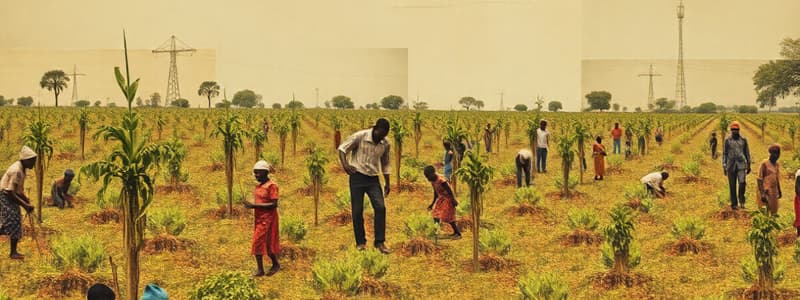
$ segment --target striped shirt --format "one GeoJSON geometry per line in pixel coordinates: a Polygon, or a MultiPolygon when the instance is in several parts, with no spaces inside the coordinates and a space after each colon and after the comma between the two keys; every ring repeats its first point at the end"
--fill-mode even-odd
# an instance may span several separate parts
{"type": "Polygon", "coordinates": [[[389,155],[389,150],[390,144],[385,138],[376,144],[372,138],[372,129],[364,129],[353,134],[344,140],[338,149],[341,153],[349,154],[348,159],[349,164],[355,168],[357,172],[361,173],[368,176],[378,176],[382,173],[388,175],[391,171],[389,155]]]}

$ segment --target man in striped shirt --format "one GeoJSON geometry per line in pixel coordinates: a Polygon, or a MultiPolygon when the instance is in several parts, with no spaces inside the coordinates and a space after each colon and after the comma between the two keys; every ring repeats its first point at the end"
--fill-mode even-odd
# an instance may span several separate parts
{"type": "Polygon", "coordinates": [[[388,196],[390,189],[389,181],[390,175],[389,143],[386,139],[390,126],[388,120],[380,118],[372,128],[359,131],[346,138],[339,147],[339,159],[342,167],[349,176],[349,185],[351,197],[351,207],[357,250],[364,250],[366,246],[366,241],[363,216],[364,193],[366,193],[374,210],[374,246],[381,252],[388,255],[391,251],[385,245],[386,211],[383,197],[388,196]],[[382,172],[384,179],[384,187],[382,192],[380,185],[379,176],[382,172]]]}

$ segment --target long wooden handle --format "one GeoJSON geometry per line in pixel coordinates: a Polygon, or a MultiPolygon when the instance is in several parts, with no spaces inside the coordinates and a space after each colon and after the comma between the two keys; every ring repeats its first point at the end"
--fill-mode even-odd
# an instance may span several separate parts
{"type": "Polygon", "coordinates": [[[112,269],[112,273],[114,282],[113,283],[115,292],[117,296],[121,298],[121,296],[119,288],[117,272],[117,267],[114,263],[113,258],[112,256],[109,256],[109,261],[112,269]]]}

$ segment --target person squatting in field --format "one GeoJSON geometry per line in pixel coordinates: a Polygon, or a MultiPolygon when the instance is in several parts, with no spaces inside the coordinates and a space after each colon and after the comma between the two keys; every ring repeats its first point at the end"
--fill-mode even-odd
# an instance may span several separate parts
{"type": "Polygon", "coordinates": [[[768,212],[774,215],[777,214],[778,208],[778,199],[782,197],[782,191],[780,185],[780,166],[778,162],[780,155],[780,146],[776,144],[772,144],[768,149],[769,157],[762,162],[757,174],[758,200],[758,207],[761,208],[766,205],[768,212]]]}
{"type": "Polygon", "coordinates": [[[751,172],[751,161],[749,147],[747,140],[740,135],[740,124],[737,122],[731,122],[730,127],[731,135],[725,138],[723,145],[722,163],[724,175],[728,177],[731,206],[732,209],[744,208],[745,203],[746,175],[751,172]],[[738,194],[737,191],[737,181],[738,183],[738,194]]]}
{"type": "Polygon", "coordinates": [[[642,178],[641,177],[641,182],[645,187],[648,193],[658,198],[662,198],[666,196],[666,191],[662,183],[669,178],[669,173],[665,171],[661,172],[655,172],[648,174],[642,178]]]}
{"type": "Polygon", "coordinates": [[[351,208],[356,248],[361,251],[366,249],[366,240],[363,215],[364,205],[364,193],[368,195],[374,211],[374,247],[384,254],[388,254],[392,252],[385,244],[386,216],[385,197],[390,193],[390,176],[391,172],[389,154],[390,144],[386,138],[390,128],[389,120],[380,117],[372,128],[361,130],[349,136],[339,147],[339,160],[342,167],[349,176],[349,187],[351,199],[351,208]],[[382,170],[385,186],[381,192],[379,177],[382,170]]]}
{"type": "Polygon", "coordinates": [[[36,153],[27,146],[23,146],[19,154],[19,160],[15,162],[9,167],[0,180],[0,235],[8,235],[10,238],[10,259],[24,260],[24,256],[17,251],[17,246],[22,236],[22,218],[20,210],[21,205],[29,215],[35,209],[30,200],[24,193],[24,183],[26,175],[26,170],[34,167],[37,157],[36,153]]]}
{"type": "Polygon", "coordinates": [[[51,199],[52,201],[51,206],[56,206],[62,209],[66,206],[72,209],[73,205],[72,201],[74,196],[68,193],[71,183],[75,175],[72,169],[67,169],[64,174],[64,177],[55,181],[51,187],[51,199]]]}
{"type": "Polygon", "coordinates": [[[270,166],[266,161],[260,160],[253,166],[253,173],[255,178],[258,183],[255,188],[253,203],[244,201],[245,208],[250,209],[254,209],[254,231],[251,252],[255,257],[257,265],[257,270],[254,276],[272,276],[280,270],[280,265],[278,261],[278,255],[280,254],[279,229],[278,203],[279,193],[277,184],[269,178],[270,166]],[[272,262],[272,268],[266,273],[264,272],[263,263],[263,257],[266,253],[272,262]]]}
{"type": "Polygon", "coordinates": [[[440,222],[444,222],[450,224],[454,232],[450,237],[455,240],[456,240],[461,238],[461,234],[455,222],[455,208],[458,204],[452,191],[446,179],[435,172],[435,168],[429,165],[424,168],[424,176],[431,182],[434,193],[433,202],[427,207],[431,212],[437,227],[440,226],[440,222]]]}

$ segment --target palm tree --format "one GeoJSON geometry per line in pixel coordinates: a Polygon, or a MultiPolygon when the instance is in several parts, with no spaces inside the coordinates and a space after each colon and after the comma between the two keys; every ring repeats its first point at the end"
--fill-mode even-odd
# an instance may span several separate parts
{"type": "Polygon", "coordinates": [[[422,125],[423,123],[420,112],[416,112],[413,121],[413,136],[415,143],[415,157],[419,159],[419,144],[421,140],[422,136],[422,125]]]}
{"type": "Polygon", "coordinates": [[[41,88],[45,88],[49,91],[53,91],[55,96],[55,106],[58,107],[58,97],[61,92],[67,87],[67,82],[70,80],[62,70],[52,70],[45,73],[40,80],[40,84],[41,88]]]}
{"type": "Polygon", "coordinates": [[[225,169],[227,189],[229,205],[228,216],[232,217],[233,211],[232,207],[233,191],[234,159],[235,152],[243,147],[242,138],[244,134],[240,127],[240,123],[237,116],[231,113],[228,109],[225,116],[218,119],[215,126],[212,130],[211,135],[215,137],[220,136],[223,138],[223,145],[225,156],[225,169]]]}
{"type": "Polygon", "coordinates": [[[296,150],[297,138],[299,134],[299,133],[301,118],[300,114],[293,110],[292,110],[291,114],[288,120],[291,129],[292,141],[292,145],[293,157],[297,156],[296,155],[296,150]]]}
{"type": "Polygon", "coordinates": [[[102,187],[98,192],[98,196],[103,196],[113,180],[118,180],[122,188],[120,192],[120,199],[123,217],[123,234],[126,264],[127,289],[126,300],[138,299],[139,285],[139,252],[143,245],[143,237],[146,220],[146,210],[153,200],[154,183],[150,173],[166,155],[162,145],[146,143],[147,137],[142,135],[139,126],[141,119],[131,108],[138,86],[138,79],[133,82],[130,81],[127,54],[127,47],[124,35],[126,74],[124,78],[119,67],[115,67],[115,75],[119,86],[125,96],[128,103],[128,112],[123,115],[121,127],[105,125],[100,127],[93,137],[97,139],[102,137],[104,141],[118,142],[118,145],[105,160],[94,162],[82,167],[80,172],[95,180],[102,180],[102,187]]]}
{"type": "Polygon", "coordinates": [[[251,141],[254,147],[254,161],[258,161],[261,156],[261,150],[267,139],[267,135],[262,128],[255,127],[244,133],[251,141]]]}
{"type": "Polygon", "coordinates": [[[562,193],[563,197],[570,198],[570,192],[569,175],[570,169],[574,160],[574,150],[572,149],[576,141],[576,137],[566,132],[562,132],[561,136],[558,142],[558,151],[562,159],[563,181],[562,193]]]}
{"type": "MultiPolygon", "coordinates": [[[[457,150],[458,145],[465,139],[467,138],[467,132],[462,128],[457,119],[449,119],[444,128],[445,131],[443,135],[443,139],[450,142],[453,150],[456,150],[453,156],[451,163],[454,174],[459,168],[461,158],[460,154],[457,150]]],[[[453,193],[457,193],[457,183],[456,176],[453,177],[451,181],[453,193]]]]}
{"type": "Polygon", "coordinates": [[[403,122],[396,119],[391,120],[391,130],[393,135],[393,139],[396,147],[395,156],[395,160],[396,182],[398,190],[399,191],[401,183],[400,176],[403,140],[409,133],[405,126],[403,122]]]}
{"type": "Polygon", "coordinates": [[[38,158],[35,163],[36,185],[37,207],[37,218],[39,223],[42,223],[43,181],[45,172],[47,167],[47,163],[52,156],[53,152],[53,146],[54,142],[50,134],[50,129],[51,125],[41,119],[39,115],[39,119],[30,124],[28,128],[29,132],[23,137],[23,141],[35,151],[38,158]]]}
{"type": "Polygon", "coordinates": [[[211,108],[211,98],[218,96],[220,87],[215,81],[205,81],[201,83],[201,84],[198,90],[198,96],[206,96],[208,100],[208,108],[211,108]]]}
{"type": "Polygon", "coordinates": [[[85,109],[81,109],[80,115],[78,120],[80,129],[80,140],[81,156],[81,160],[85,160],[85,137],[87,128],[89,121],[88,115],[85,109]]]}
{"type": "Polygon", "coordinates": [[[320,194],[326,171],[325,166],[330,160],[325,156],[325,152],[320,148],[313,144],[306,159],[306,161],[312,185],[314,201],[314,225],[318,227],[318,210],[320,194]]]}
{"type": "Polygon", "coordinates": [[[483,209],[482,195],[485,191],[494,172],[494,169],[481,160],[480,156],[470,150],[466,154],[465,164],[453,173],[462,180],[469,186],[470,192],[470,202],[472,210],[472,214],[473,222],[472,226],[473,238],[473,270],[478,271],[478,265],[479,239],[480,217],[483,209]]]}

